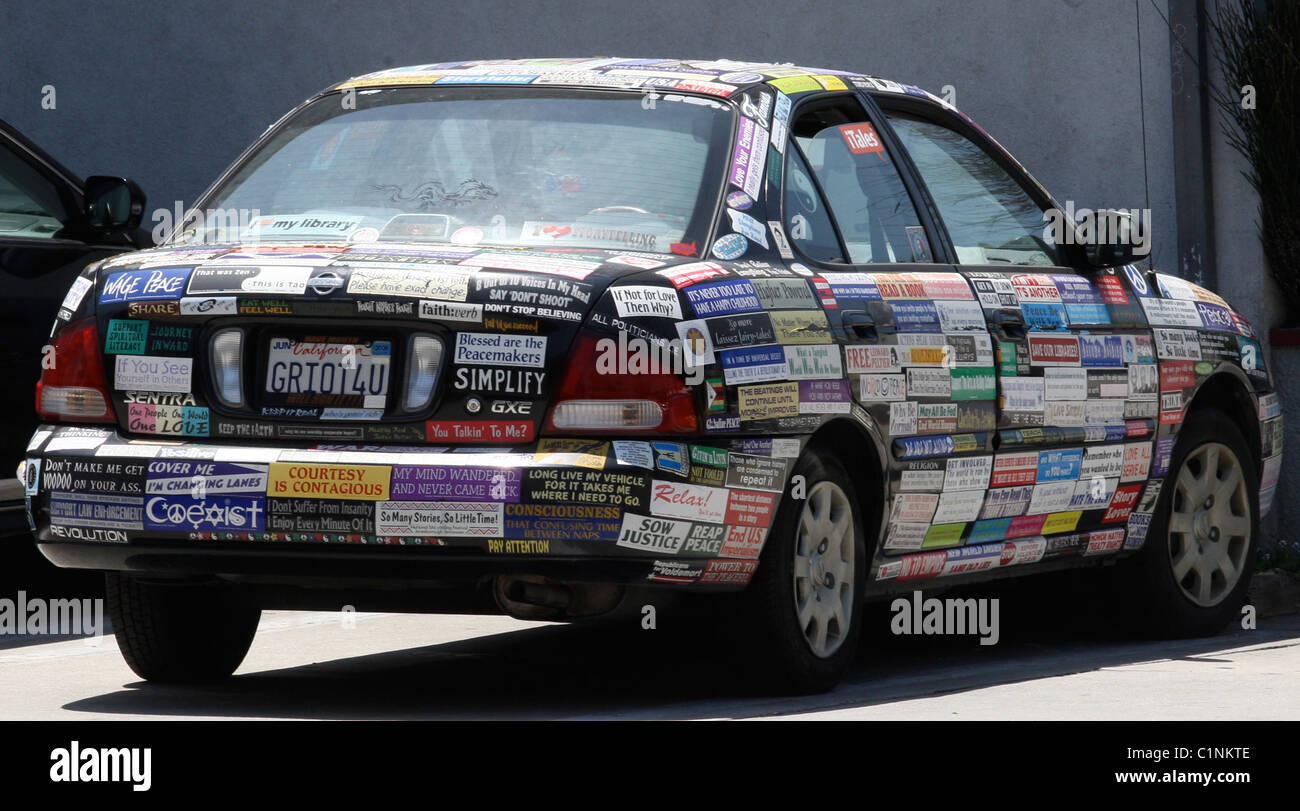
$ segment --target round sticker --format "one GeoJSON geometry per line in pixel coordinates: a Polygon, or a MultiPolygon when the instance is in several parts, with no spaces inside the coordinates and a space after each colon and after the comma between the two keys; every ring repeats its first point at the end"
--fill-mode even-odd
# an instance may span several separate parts
{"type": "Polygon", "coordinates": [[[734,209],[743,211],[749,208],[753,205],[753,200],[749,195],[742,191],[736,191],[729,194],[726,199],[727,205],[734,209]]]}
{"type": "Polygon", "coordinates": [[[707,339],[701,329],[695,326],[692,326],[686,330],[685,343],[694,360],[697,359],[703,354],[707,347],[707,339]]]}
{"type": "Polygon", "coordinates": [[[1139,295],[1148,296],[1150,292],[1143,273],[1136,266],[1130,265],[1125,265],[1123,269],[1134,289],[1139,295]]]}
{"type": "Polygon", "coordinates": [[[361,227],[353,231],[349,236],[349,240],[354,243],[370,243],[377,242],[380,236],[380,232],[377,228],[371,227],[361,227]]]}
{"type": "Polygon", "coordinates": [[[813,275],[812,271],[800,263],[792,263],[790,266],[793,271],[801,275],[809,277],[813,275]]]}
{"type": "Polygon", "coordinates": [[[735,259],[744,254],[748,246],[747,240],[741,234],[733,233],[717,239],[714,244],[712,252],[715,257],[726,260],[735,259]]]}
{"type": "Polygon", "coordinates": [[[463,227],[456,230],[450,237],[450,242],[454,244],[467,245],[475,245],[482,241],[483,237],[483,232],[480,228],[474,227],[463,227]]]}
{"type": "Polygon", "coordinates": [[[723,74],[718,77],[720,81],[724,82],[741,84],[762,81],[763,77],[759,74],[750,72],[731,72],[723,74]]]}

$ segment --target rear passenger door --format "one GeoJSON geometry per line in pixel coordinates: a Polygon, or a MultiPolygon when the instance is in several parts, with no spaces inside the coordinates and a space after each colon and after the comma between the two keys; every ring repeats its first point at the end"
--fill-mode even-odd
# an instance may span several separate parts
{"type": "Polygon", "coordinates": [[[1045,537],[1045,557],[1117,551],[1123,546],[1124,528],[1149,472],[1160,385],[1151,338],[1143,312],[1113,271],[1086,270],[1071,264],[1078,252],[1059,244],[1045,193],[996,145],[934,104],[930,114],[882,99],[892,132],[903,145],[935,209],[961,273],[970,281],[982,305],[998,358],[998,412],[997,453],[985,503],[968,541],[1045,537]]]}
{"type": "MultiPolygon", "coordinates": [[[[868,113],[857,102],[831,98],[808,101],[795,108],[785,160],[783,223],[799,269],[810,271],[844,337],[844,365],[855,401],[870,414],[888,446],[891,494],[882,553],[888,556],[960,546],[979,516],[993,465],[991,439],[996,421],[994,352],[980,305],[967,280],[931,248],[935,243],[931,221],[919,211],[909,184],[868,113]]],[[[887,567],[881,577],[907,576],[887,567]]]]}

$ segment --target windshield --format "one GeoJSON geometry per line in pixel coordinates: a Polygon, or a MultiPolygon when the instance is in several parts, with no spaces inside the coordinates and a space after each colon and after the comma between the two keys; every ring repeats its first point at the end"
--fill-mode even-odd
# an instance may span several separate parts
{"type": "Polygon", "coordinates": [[[263,242],[361,243],[386,241],[578,247],[688,253],[704,240],[716,203],[733,118],[730,108],[709,99],[660,93],[648,104],[640,94],[558,90],[394,88],[330,94],[304,108],[243,163],[203,204],[170,243],[263,242]]]}

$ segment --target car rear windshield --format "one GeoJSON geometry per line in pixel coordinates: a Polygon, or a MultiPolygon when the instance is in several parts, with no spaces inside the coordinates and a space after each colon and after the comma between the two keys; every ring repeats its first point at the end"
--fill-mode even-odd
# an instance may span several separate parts
{"type": "Polygon", "coordinates": [[[679,243],[703,244],[720,192],[733,114],[729,107],[709,99],[661,93],[649,98],[636,93],[492,88],[366,88],[329,94],[303,108],[248,157],[196,209],[195,217],[171,242],[413,242],[602,248],[669,253],[679,243]]]}

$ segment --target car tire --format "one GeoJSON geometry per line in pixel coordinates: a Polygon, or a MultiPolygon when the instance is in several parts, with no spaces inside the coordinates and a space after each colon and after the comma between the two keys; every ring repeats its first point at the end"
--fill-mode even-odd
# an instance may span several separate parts
{"type": "Polygon", "coordinates": [[[826,451],[810,448],[798,459],[772,525],[754,579],[738,601],[744,677],[762,689],[783,694],[804,694],[828,691],[837,684],[853,661],[862,629],[862,599],[868,562],[862,515],[853,484],[843,465],[826,451]]]}
{"type": "Polygon", "coordinates": [[[256,632],[261,612],[260,607],[234,586],[220,583],[178,583],[144,580],[128,574],[109,571],[106,575],[106,599],[109,614],[120,650],[129,667],[143,679],[154,682],[185,683],[220,680],[229,677],[244,659],[256,632]]]}
{"type": "Polygon", "coordinates": [[[1256,563],[1259,532],[1259,481],[1253,455],[1240,428],[1223,412],[1208,407],[1190,413],[1180,432],[1142,551],[1119,568],[1123,587],[1133,606],[1128,615],[1137,619],[1142,630],[1159,637],[1178,638],[1214,635],[1240,614],[1256,563]]]}

